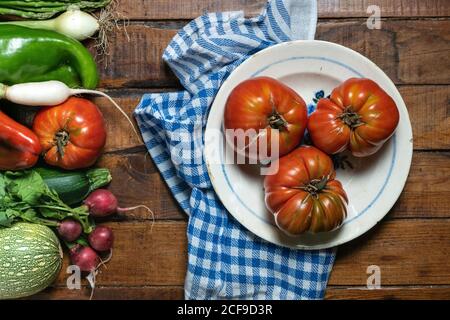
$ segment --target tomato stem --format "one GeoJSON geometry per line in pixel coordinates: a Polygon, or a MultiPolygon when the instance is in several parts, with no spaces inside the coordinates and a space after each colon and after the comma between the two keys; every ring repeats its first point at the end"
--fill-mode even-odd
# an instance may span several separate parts
{"type": "Polygon", "coordinates": [[[67,144],[68,144],[69,140],[69,134],[68,132],[64,130],[59,130],[55,135],[54,140],[57,147],[57,150],[61,157],[61,158],[64,157],[64,149],[67,144]]]}
{"type": "Polygon", "coordinates": [[[276,111],[273,111],[271,115],[268,117],[268,121],[271,128],[276,129],[286,129],[287,127],[287,122],[283,117],[283,116],[276,111]]]}
{"type": "Polygon", "coordinates": [[[351,107],[350,106],[345,108],[343,113],[337,117],[337,118],[341,120],[348,126],[353,130],[358,127],[364,124],[366,124],[360,119],[362,118],[357,112],[353,111],[351,107]]]}
{"type": "Polygon", "coordinates": [[[272,112],[270,116],[268,117],[268,121],[271,128],[280,130],[281,129],[287,129],[287,122],[283,117],[277,110],[273,99],[273,98],[272,94],[270,97],[270,101],[272,108],[272,112]]]}
{"type": "Polygon", "coordinates": [[[321,178],[323,179],[314,179],[310,181],[307,185],[298,188],[310,193],[313,197],[317,198],[318,194],[326,187],[328,180],[328,178],[326,177],[321,178]]]}

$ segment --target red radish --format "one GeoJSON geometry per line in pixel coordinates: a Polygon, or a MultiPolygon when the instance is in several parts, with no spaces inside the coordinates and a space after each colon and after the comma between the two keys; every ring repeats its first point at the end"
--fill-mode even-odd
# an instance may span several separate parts
{"type": "Polygon", "coordinates": [[[67,220],[64,220],[60,223],[59,224],[57,228],[58,233],[63,240],[70,242],[72,242],[79,238],[82,232],[82,227],[80,223],[74,220],[69,219],[65,219],[67,220]]]}
{"type": "Polygon", "coordinates": [[[93,192],[84,200],[84,205],[88,206],[90,214],[94,217],[105,217],[115,213],[123,213],[140,208],[143,208],[150,212],[154,221],[154,215],[150,208],[144,205],[140,205],[132,207],[124,208],[119,207],[117,198],[109,191],[105,189],[98,189],[93,192]]]}
{"type": "Polygon", "coordinates": [[[84,204],[88,206],[90,214],[94,217],[103,217],[108,216],[117,212],[118,210],[118,201],[116,197],[109,191],[104,189],[98,189],[93,192],[84,200],[84,204]]]}
{"type": "Polygon", "coordinates": [[[78,244],[70,249],[70,255],[72,263],[78,266],[81,271],[88,272],[95,272],[101,261],[101,260],[97,253],[91,248],[86,246],[82,246],[78,244]]]}
{"type": "Polygon", "coordinates": [[[114,240],[114,235],[112,231],[109,227],[101,226],[99,226],[94,229],[94,231],[90,233],[88,238],[90,244],[92,248],[100,252],[109,250],[112,248],[114,240]]]}

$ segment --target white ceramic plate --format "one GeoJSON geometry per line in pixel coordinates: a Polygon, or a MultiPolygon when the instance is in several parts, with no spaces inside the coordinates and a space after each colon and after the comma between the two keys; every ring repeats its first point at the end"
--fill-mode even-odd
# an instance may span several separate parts
{"type": "Polygon", "coordinates": [[[352,50],[336,44],[315,40],[311,41],[296,41],[283,43],[258,52],[233,71],[220,89],[210,111],[205,134],[205,158],[214,188],[227,210],[244,226],[253,233],[270,242],[287,247],[302,249],[315,249],[332,247],[349,241],[365,233],[384,217],[394,204],[402,191],[409,172],[413,149],[412,138],[412,131],[407,109],[396,87],[384,72],[367,58],[352,50]],[[225,141],[222,134],[224,108],[228,95],[234,87],[244,80],[258,76],[270,76],[278,79],[298,92],[308,105],[309,113],[315,106],[313,99],[321,89],[327,97],[331,90],[345,80],[352,77],[365,77],[374,80],[395,100],[400,112],[400,122],[393,137],[373,156],[365,158],[348,158],[353,168],[337,169],[337,177],[343,184],[349,198],[349,209],[348,216],[341,228],[332,232],[315,234],[305,234],[298,237],[288,237],[275,226],[272,215],[267,210],[264,203],[263,178],[257,165],[248,165],[226,164],[224,152],[225,141]]]}

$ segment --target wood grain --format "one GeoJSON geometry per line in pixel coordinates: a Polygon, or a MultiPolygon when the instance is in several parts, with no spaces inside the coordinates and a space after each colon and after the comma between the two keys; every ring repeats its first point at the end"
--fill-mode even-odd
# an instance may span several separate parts
{"type": "Polygon", "coordinates": [[[426,218],[437,217],[450,217],[450,202],[450,198],[448,196],[450,189],[448,185],[450,181],[450,153],[447,152],[443,153],[421,153],[415,152],[413,155],[412,165],[408,179],[400,197],[388,216],[390,218],[411,218],[422,217],[426,218]]]}
{"type": "MultiPolygon", "coordinates": [[[[243,10],[246,16],[253,16],[259,14],[267,1],[265,0],[123,0],[119,2],[119,12],[130,19],[143,20],[189,19],[193,19],[205,12],[230,11],[243,10]]],[[[380,7],[382,17],[409,17],[450,16],[450,9],[446,0],[403,0],[399,1],[393,0],[365,0],[361,1],[343,0],[318,0],[318,13],[320,18],[369,17],[368,8],[371,5],[376,5],[380,7]]]]}
{"type": "MultiPolygon", "coordinates": [[[[182,286],[143,286],[139,287],[96,287],[93,298],[95,300],[177,300],[184,299],[184,290],[182,286]]],[[[64,287],[50,287],[43,291],[29,298],[32,300],[44,300],[48,299],[69,300],[86,300],[90,298],[91,291],[87,286],[83,286],[80,290],[70,290],[64,287]]]]}
{"type": "MultiPolygon", "coordinates": [[[[115,233],[114,257],[97,277],[97,286],[151,286],[183,285],[186,270],[187,262],[186,227],[186,222],[182,221],[175,222],[171,221],[161,222],[141,221],[139,222],[111,222],[104,224],[111,227],[115,233]]],[[[56,283],[57,286],[65,286],[67,279],[66,268],[68,264],[68,255],[65,253],[65,262],[56,283]]]]}
{"type": "MultiPolygon", "coordinates": [[[[442,71],[450,68],[450,20],[444,20],[388,20],[383,22],[381,30],[369,30],[364,24],[363,20],[321,22],[318,26],[316,38],[333,42],[344,45],[361,53],[373,61],[397,84],[450,84],[450,74],[442,71]]],[[[156,28],[140,24],[133,24],[127,27],[130,42],[124,32],[117,32],[111,43],[110,53],[100,64],[102,86],[119,88],[124,87],[138,87],[177,86],[178,82],[173,74],[163,62],[161,58],[164,49],[175,34],[176,30],[156,28]]],[[[181,27],[183,23],[176,27],[181,27]]]]}
{"type": "Polygon", "coordinates": [[[382,222],[367,233],[356,240],[339,247],[337,260],[331,273],[329,281],[329,285],[366,285],[368,275],[366,272],[369,265],[379,265],[381,272],[381,286],[392,285],[427,285],[440,284],[445,285],[450,283],[450,270],[446,267],[450,261],[450,219],[426,220],[408,220],[395,220],[382,222]]]}
{"type": "MultiPolygon", "coordinates": [[[[329,285],[346,285],[365,286],[367,277],[366,270],[369,265],[378,265],[381,269],[381,285],[450,285],[450,271],[447,266],[450,262],[450,219],[426,220],[403,220],[383,221],[364,236],[339,249],[338,257],[330,277],[329,285]]],[[[118,287],[137,286],[183,285],[186,271],[186,222],[156,222],[152,231],[150,222],[134,222],[132,223],[107,223],[114,229],[116,236],[116,245],[113,258],[107,268],[97,278],[99,287],[106,286],[114,286],[118,287]]],[[[56,284],[59,287],[65,286],[66,276],[64,267],[56,284]]]]}
{"type": "MultiPolygon", "coordinates": [[[[167,187],[165,182],[160,175],[149,155],[144,151],[131,154],[108,154],[103,156],[97,165],[110,168],[113,180],[109,188],[118,198],[119,202],[122,207],[131,207],[140,204],[148,206],[154,213],[155,219],[185,219],[186,215],[178,205],[167,187]]],[[[132,219],[147,220],[153,219],[146,209],[139,209],[119,215],[113,218],[120,220],[128,220],[132,219]]]]}
{"type": "MultiPolygon", "coordinates": [[[[450,299],[450,287],[446,286],[386,287],[375,290],[369,290],[364,287],[340,287],[332,286],[327,288],[325,298],[330,300],[355,299],[404,299],[408,300],[443,299],[447,300],[450,299]]],[[[141,287],[100,287],[96,288],[93,299],[98,300],[123,299],[136,300],[179,300],[184,298],[184,288],[181,286],[143,286],[141,287]]],[[[76,299],[88,299],[90,295],[90,289],[84,287],[80,290],[69,290],[66,288],[58,287],[56,288],[50,288],[38,294],[31,297],[31,299],[39,300],[44,299],[59,299],[63,300],[76,299]]]]}
{"type": "Polygon", "coordinates": [[[377,299],[382,299],[389,300],[393,299],[412,300],[450,300],[450,287],[446,286],[441,287],[439,286],[424,286],[422,287],[418,286],[416,287],[382,287],[381,289],[373,290],[369,290],[364,287],[357,288],[351,287],[347,288],[333,287],[328,287],[325,295],[325,299],[333,300],[340,299],[338,300],[349,299],[355,300],[360,299],[366,300],[377,299]]]}
{"type": "Polygon", "coordinates": [[[413,130],[413,137],[414,149],[418,150],[431,149],[450,149],[450,86],[400,86],[399,90],[406,104],[413,130]]]}
{"type": "MultiPolygon", "coordinates": [[[[142,152],[128,154],[108,154],[103,157],[98,165],[110,168],[114,178],[109,188],[117,195],[122,206],[133,206],[139,204],[144,204],[153,209],[156,219],[186,219],[186,215],[178,206],[155,167],[143,150],[142,152]]],[[[450,191],[450,152],[416,152],[413,156],[412,166],[408,180],[400,198],[389,214],[388,218],[441,217],[450,217],[450,199],[448,195],[450,191]]],[[[138,210],[116,217],[117,220],[152,219],[146,210],[138,210]]]]}

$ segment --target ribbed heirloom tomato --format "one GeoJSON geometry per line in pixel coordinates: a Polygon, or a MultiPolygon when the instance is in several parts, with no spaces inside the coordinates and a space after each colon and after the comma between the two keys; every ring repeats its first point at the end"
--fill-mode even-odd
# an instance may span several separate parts
{"type": "Polygon", "coordinates": [[[329,154],[334,154],[349,149],[354,156],[362,157],[370,155],[378,151],[387,140],[391,137],[399,122],[399,114],[396,104],[390,96],[372,80],[361,78],[350,78],[332,91],[329,99],[320,99],[315,110],[308,120],[308,131],[315,146],[329,154]]]}
{"type": "Polygon", "coordinates": [[[46,162],[51,165],[58,166],[65,169],[76,169],[88,167],[94,164],[97,159],[100,155],[106,141],[106,133],[103,116],[97,106],[88,100],[80,98],[72,97],[65,102],[57,106],[45,108],[39,111],[34,119],[33,128],[40,141],[46,162]]]}
{"type": "MultiPolygon", "coordinates": [[[[293,90],[279,81],[269,77],[257,77],[242,82],[232,90],[227,100],[225,109],[224,120],[225,129],[241,129],[246,132],[248,130],[256,130],[258,134],[257,139],[252,139],[247,136],[243,147],[249,146],[253,143],[259,145],[261,139],[266,139],[267,153],[267,157],[275,157],[285,155],[299,145],[305,131],[307,120],[307,116],[306,105],[303,99],[293,90]],[[279,136],[278,141],[273,141],[279,145],[279,154],[272,154],[271,145],[271,136],[273,136],[273,130],[278,130],[279,136]]],[[[235,150],[239,145],[236,138],[233,142],[235,150]]],[[[247,147],[246,156],[250,153],[247,147]]]]}
{"type": "Polygon", "coordinates": [[[266,206],[274,215],[277,226],[286,233],[292,235],[297,235],[307,232],[322,232],[334,230],[341,225],[347,214],[347,208],[348,198],[340,182],[335,179],[335,172],[331,158],[323,152],[312,146],[302,146],[278,160],[279,168],[277,174],[265,176],[264,185],[266,206]]]}

